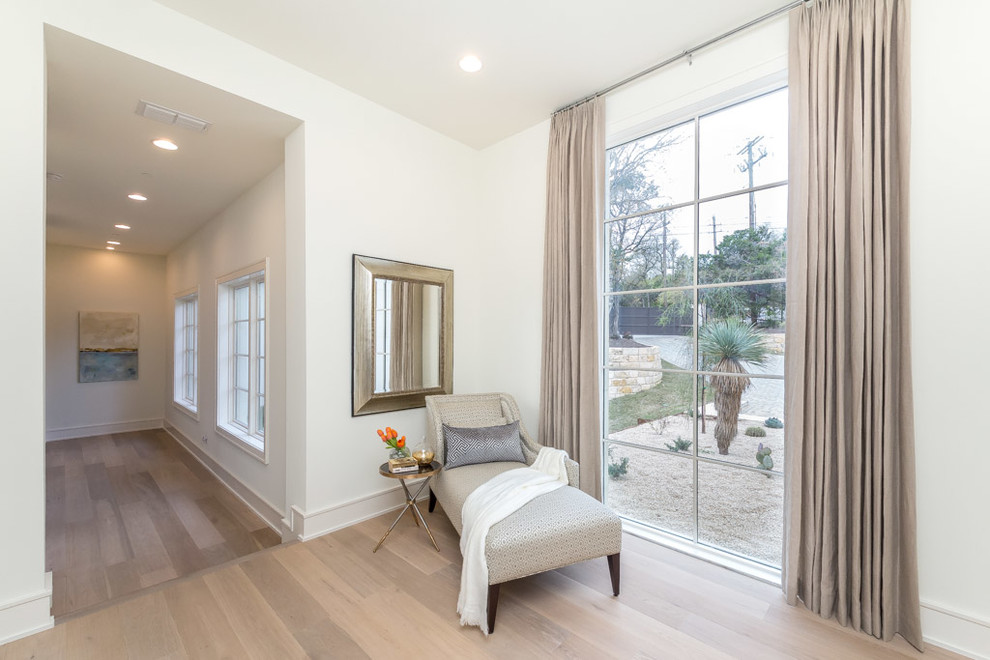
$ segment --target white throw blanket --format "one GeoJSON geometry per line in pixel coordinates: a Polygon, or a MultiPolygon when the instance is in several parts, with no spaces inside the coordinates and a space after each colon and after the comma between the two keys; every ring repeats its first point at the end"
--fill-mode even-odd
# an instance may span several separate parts
{"type": "Polygon", "coordinates": [[[461,625],[477,625],[488,635],[487,616],[488,568],[485,553],[486,540],[490,528],[536,497],[568,484],[565,463],[566,453],[562,450],[542,447],[532,466],[509,470],[494,477],[474,490],[466,499],[462,508],[462,531],[460,546],[463,558],[461,584],[457,610],[461,615],[461,625]]]}

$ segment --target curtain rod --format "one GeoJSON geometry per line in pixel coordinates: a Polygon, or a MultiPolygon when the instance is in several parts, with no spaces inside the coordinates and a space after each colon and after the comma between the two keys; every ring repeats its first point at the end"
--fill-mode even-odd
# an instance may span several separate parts
{"type": "Polygon", "coordinates": [[[555,115],[573,108],[597,97],[605,95],[639,79],[685,58],[689,58],[695,53],[739,33],[791,10],[803,4],[811,4],[812,0],[794,0],[787,4],[724,33],[690,48],[678,54],[581,99],[558,109],[551,114],[555,115]]]}

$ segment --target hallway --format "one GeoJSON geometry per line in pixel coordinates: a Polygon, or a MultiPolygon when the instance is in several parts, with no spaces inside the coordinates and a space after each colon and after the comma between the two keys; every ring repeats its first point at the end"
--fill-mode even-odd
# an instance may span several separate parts
{"type": "Polygon", "coordinates": [[[53,572],[53,614],[57,618],[89,608],[154,585],[232,560],[281,543],[280,536],[162,429],[54,441],[46,444],[46,569],[53,572]]]}

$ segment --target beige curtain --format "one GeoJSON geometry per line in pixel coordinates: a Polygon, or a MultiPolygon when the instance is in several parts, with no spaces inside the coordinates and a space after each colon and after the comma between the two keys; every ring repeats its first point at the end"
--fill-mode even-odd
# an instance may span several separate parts
{"type": "Polygon", "coordinates": [[[601,498],[601,432],[599,418],[599,330],[597,272],[599,227],[604,183],[604,98],[597,98],[553,116],[549,140],[544,270],[540,441],[544,444],[563,449],[580,464],[580,489],[601,498]]]}
{"type": "Polygon", "coordinates": [[[823,0],[794,10],[791,16],[790,75],[791,115],[786,382],[786,463],[787,487],[784,572],[784,590],[789,603],[803,602],[810,610],[887,641],[897,632],[918,648],[922,646],[917,579],[914,444],[908,301],[908,173],[909,139],[908,9],[905,0],[823,0]]]}
{"type": "Polygon", "coordinates": [[[420,389],[423,383],[422,364],[422,284],[405,281],[392,281],[392,323],[390,341],[390,386],[389,391],[394,392],[420,389]]]}

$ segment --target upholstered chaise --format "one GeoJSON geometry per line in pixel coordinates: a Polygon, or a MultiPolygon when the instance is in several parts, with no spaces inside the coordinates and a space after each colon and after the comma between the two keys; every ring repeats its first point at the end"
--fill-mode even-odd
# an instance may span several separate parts
{"type": "MultiPolygon", "coordinates": [[[[490,528],[485,545],[489,581],[488,602],[488,630],[493,632],[500,583],[599,557],[607,557],[614,595],[619,596],[619,555],[621,548],[621,522],[617,515],[597,500],[578,489],[578,464],[568,458],[566,464],[569,484],[536,498],[490,528]]],[[[467,496],[476,488],[497,474],[533,463],[540,449],[522,426],[517,405],[509,394],[491,394],[430,396],[426,398],[427,420],[427,442],[432,445],[438,461],[445,464],[444,424],[453,427],[491,427],[518,421],[525,464],[517,462],[496,462],[466,465],[442,470],[431,484],[429,509],[432,513],[438,501],[459,535],[462,531],[461,509],[467,496]]]]}

